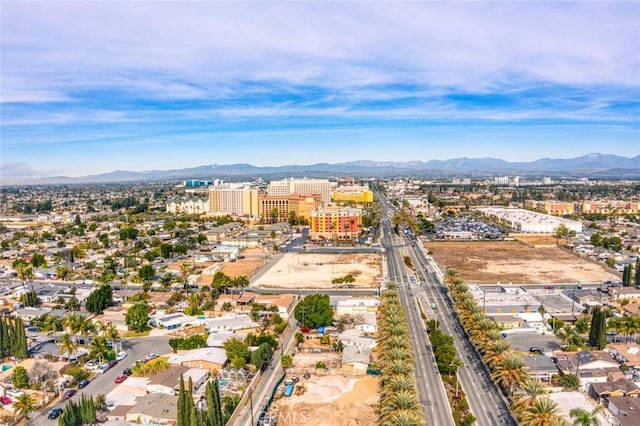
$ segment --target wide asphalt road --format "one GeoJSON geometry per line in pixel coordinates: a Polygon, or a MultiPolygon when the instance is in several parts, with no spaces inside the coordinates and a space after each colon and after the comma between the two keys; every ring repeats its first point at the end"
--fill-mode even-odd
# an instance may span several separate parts
{"type": "Polygon", "coordinates": [[[388,219],[382,219],[383,245],[386,250],[387,267],[388,279],[397,283],[400,299],[405,311],[414,354],[414,365],[416,381],[418,389],[420,401],[423,406],[427,425],[446,426],[455,424],[453,419],[449,402],[435,360],[432,348],[428,339],[423,320],[415,299],[410,293],[407,275],[412,275],[404,263],[403,257],[406,253],[406,242],[392,231],[391,225],[388,219]]]}
{"type": "Polygon", "coordinates": [[[436,318],[443,332],[453,337],[457,356],[465,364],[457,370],[460,383],[466,394],[471,411],[476,418],[478,425],[487,426],[511,426],[516,424],[509,410],[508,405],[501,392],[492,379],[479,354],[468,339],[459,322],[451,304],[446,288],[434,271],[437,266],[427,254],[425,249],[419,241],[408,241],[407,250],[410,254],[418,276],[421,282],[416,290],[426,310],[431,311],[426,314],[431,319],[436,318]],[[431,310],[430,303],[435,303],[437,309],[431,310]]]}

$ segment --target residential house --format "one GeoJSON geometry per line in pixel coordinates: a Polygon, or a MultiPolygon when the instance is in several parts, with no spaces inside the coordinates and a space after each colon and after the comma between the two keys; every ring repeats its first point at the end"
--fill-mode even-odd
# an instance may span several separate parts
{"type": "Polygon", "coordinates": [[[129,412],[135,405],[117,405],[113,410],[108,412],[106,417],[108,421],[113,422],[125,422],[126,416],[129,412]]]}
{"type": "Polygon", "coordinates": [[[369,364],[370,351],[366,348],[362,348],[357,346],[345,346],[342,353],[342,366],[352,370],[353,372],[366,373],[367,368],[369,364]]]}
{"type": "Polygon", "coordinates": [[[633,287],[616,287],[614,288],[610,288],[609,291],[612,296],[615,300],[628,299],[640,299],[640,290],[633,287]]]}
{"type": "Polygon", "coordinates": [[[95,316],[92,320],[95,323],[99,321],[104,324],[114,325],[119,332],[124,332],[128,331],[128,327],[126,323],[126,316],[127,310],[119,306],[113,306],[104,309],[103,313],[95,316]]]}
{"type": "Polygon", "coordinates": [[[185,367],[194,368],[206,369],[210,371],[216,370],[219,371],[224,367],[227,361],[226,353],[223,349],[214,347],[205,347],[186,351],[180,351],[176,354],[171,355],[168,360],[169,364],[174,365],[180,365],[185,367]]]}
{"type": "Polygon", "coordinates": [[[250,316],[246,314],[233,314],[220,317],[212,318],[208,318],[203,321],[206,328],[209,332],[224,331],[231,331],[256,328],[260,326],[259,324],[251,320],[250,316]]]}
{"type": "Polygon", "coordinates": [[[640,347],[636,344],[632,344],[617,343],[608,345],[609,350],[612,357],[617,361],[623,364],[629,368],[640,368],[640,347]]]}
{"type": "Polygon", "coordinates": [[[558,373],[558,369],[556,364],[551,357],[540,355],[532,355],[528,356],[524,356],[523,360],[525,364],[525,368],[531,377],[541,381],[550,382],[553,375],[558,373]]]}
{"type": "Polygon", "coordinates": [[[344,331],[338,335],[338,339],[344,344],[345,348],[348,346],[355,346],[361,348],[365,348],[370,350],[374,348],[377,343],[375,338],[369,337],[364,335],[360,330],[353,329],[349,329],[344,331]]]}
{"type": "Polygon", "coordinates": [[[207,346],[212,347],[223,348],[224,342],[230,339],[239,336],[232,332],[213,332],[208,335],[207,341],[207,346]]]}
{"type": "Polygon", "coordinates": [[[138,399],[137,403],[127,412],[125,419],[126,421],[140,424],[155,425],[177,425],[177,408],[178,396],[159,393],[152,393],[138,399]]]}
{"type": "Polygon", "coordinates": [[[163,372],[158,373],[151,377],[146,387],[147,393],[157,393],[169,395],[175,395],[177,394],[176,390],[178,389],[180,376],[184,374],[190,367],[179,365],[173,365],[163,372]]]}
{"type": "Polygon", "coordinates": [[[595,399],[598,403],[602,403],[604,398],[623,396],[638,397],[640,394],[640,388],[627,379],[618,379],[618,380],[599,383],[593,383],[588,386],[590,396],[595,399]]]}
{"type": "Polygon", "coordinates": [[[190,379],[193,386],[194,392],[200,388],[207,380],[211,376],[211,372],[207,369],[199,368],[191,368],[185,372],[183,376],[186,385],[190,379]]]}
{"type": "Polygon", "coordinates": [[[275,306],[278,308],[278,313],[282,318],[287,319],[292,315],[296,302],[296,295],[292,294],[281,294],[277,295],[257,295],[254,299],[254,303],[258,303],[275,306]]]}
{"type": "Polygon", "coordinates": [[[619,365],[607,351],[582,351],[581,352],[565,354],[561,352],[556,354],[558,360],[557,365],[562,374],[574,374],[578,376],[581,384],[581,388],[586,390],[589,384],[608,381],[611,374],[620,372],[619,365]]]}
{"type": "Polygon", "coordinates": [[[611,396],[613,397],[606,398],[605,405],[618,421],[621,426],[638,426],[638,418],[640,414],[640,398],[634,398],[626,396],[611,396]]]}
{"type": "Polygon", "coordinates": [[[338,300],[335,308],[336,316],[349,315],[355,315],[369,313],[375,313],[378,309],[380,300],[376,298],[350,298],[346,299],[338,300]]]}
{"type": "Polygon", "coordinates": [[[158,310],[155,315],[151,316],[149,320],[150,325],[161,328],[164,328],[168,330],[174,330],[183,327],[196,325],[202,321],[196,317],[190,316],[183,313],[178,313],[166,314],[164,310],[158,310]]]}

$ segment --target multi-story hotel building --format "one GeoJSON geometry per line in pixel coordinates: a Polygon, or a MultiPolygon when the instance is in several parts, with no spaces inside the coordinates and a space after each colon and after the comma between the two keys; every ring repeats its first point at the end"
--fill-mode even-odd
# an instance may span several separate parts
{"type": "Polygon", "coordinates": [[[311,212],[310,231],[312,237],[321,237],[335,239],[344,239],[351,238],[359,233],[362,222],[362,210],[358,208],[346,207],[326,207],[317,209],[311,212]]]}
{"type": "Polygon", "coordinates": [[[349,186],[342,186],[335,189],[332,193],[332,197],[333,201],[340,202],[369,203],[373,203],[373,192],[369,190],[367,186],[361,185],[351,185],[349,186]]]}
{"type": "Polygon", "coordinates": [[[255,217],[259,215],[258,189],[236,188],[211,188],[209,191],[209,196],[210,212],[214,214],[229,214],[243,216],[255,217]]]}
{"type": "Polygon", "coordinates": [[[290,211],[294,211],[297,217],[301,217],[309,220],[311,216],[311,212],[321,206],[321,199],[320,194],[310,195],[306,196],[298,194],[291,194],[284,196],[278,196],[260,195],[259,200],[259,215],[263,220],[268,221],[273,219],[279,222],[284,222],[289,220],[290,211]]]}
{"type": "Polygon", "coordinates": [[[297,194],[305,196],[316,194],[320,194],[322,203],[325,205],[329,204],[331,200],[331,195],[332,184],[328,180],[322,179],[294,178],[277,181],[271,181],[267,187],[267,196],[285,196],[293,194],[297,194]]]}

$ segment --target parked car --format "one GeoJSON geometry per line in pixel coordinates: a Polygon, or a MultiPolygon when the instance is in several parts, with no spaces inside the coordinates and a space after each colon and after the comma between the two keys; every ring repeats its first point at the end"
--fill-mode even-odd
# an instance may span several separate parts
{"type": "Polygon", "coordinates": [[[108,363],[104,363],[106,364],[102,364],[97,370],[98,373],[104,373],[110,369],[108,368],[110,368],[108,363]]]}
{"type": "Polygon", "coordinates": [[[0,403],[3,405],[8,405],[12,404],[12,400],[9,397],[5,396],[0,396],[0,403]]]}
{"type": "Polygon", "coordinates": [[[85,369],[92,371],[97,369],[99,366],[100,365],[98,361],[96,360],[91,360],[84,364],[85,369]]]}
{"type": "Polygon", "coordinates": [[[159,355],[156,353],[148,353],[145,357],[145,361],[149,361],[155,359],[156,357],[157,359],[159,355]]]}
{"type": "Polygon", "coordinates": [[[82,389],[87,386],[90,382],[89,380],[85,379],[84,379],[78,384],[78,388],[81,389],[82,389]]]}
{"type": "Polygon", "coordinates": [[[119,361],[123,360],[127,355],[128,354],[124,351],[120,351],[116,356],[115,360],[119,361]]]}
{"type": "Polygon", "coordinates": [[[55,408],[51,410],[50,410],[48,415],[48,419],[56,419],[63,413],[63,409],[61,408],[55,408]]]}
{"type": "Polygon", "coordinates": [[[109,368],[112,368],[119,363],[118,362],[117,360],[110,360],[108,364],[109,368]]]}
{"type": "Polygon", "coordinates": [[[549,289],[554,289],[554,286],[550,285],[546,285],[545,288],[546,289],[551,290],[549,289]]]}
{"type": "Polygon", "coordinates": [[[537,347],[533,346],[535,347],[530,347],[529,352],[533,353],[537,353],[542,354],[543,352],[541,348],[539,347],[537,347]]]}
{"type": "Polygon", "coordinates": [[[125,375],[120,375],[122,376],[118,376],[115,380],[115,383],[119,383],[117,384],[124,382],[127,378],[129,376],[125,375]]]}
{"type": "Polygon", "coordinates": [[[122,373],[122,374],[126,376],[130,376],[132,373],[131,368],[125,368],[122,373]]]}
{"type": "Polygon", "coordinates": [[[72,397],[76,394],[76,390],[74,389],[70,389],[64,392],[63,399],[66,400],[70,399],[72,397]]]}

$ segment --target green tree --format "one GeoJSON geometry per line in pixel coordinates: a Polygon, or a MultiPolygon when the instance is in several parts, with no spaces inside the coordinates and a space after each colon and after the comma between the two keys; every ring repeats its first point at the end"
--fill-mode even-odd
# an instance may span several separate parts
{"type": "Polygon", "coordinates": [[[207,406],[206,419],[207,417],[207,426],[223,426],[223,417],[219,391],[219,384],[217,378],[213,381],[209,381],[206,386],[205,391],[207,406]]]}
{"type": "Polygon", "coordinates": [[[149,264],[144,264],[140,269],[138,273],[139,278],[145,281],[150,281],[155,277],[156,273],[154,268],[153,265],[149,264]]]}
{"type": "Polygon", "coordinates": [[[606,312],[599,307],[595,307],[592,312],[592,320],[590,329],[589,334],[589,338],[588,342],[590,346],[595,347],[601,350],[606,346],[606,312]]]}
{"type": "Polygon", "coordinates": [[[239,358],[243,359],[244,363],[248,362],[250,359],[250,354],[248,346],[242,339],[236,338],[232,338],[225,341],[223,345],[227,358],[231,360],[235,358],[239,358]]]}
{"type": "Polygon", "coordinates": [[[564,374],[560,376],[558,381],[561,386],[568,389],[577,390],[580,386],[580,381],[578,377],[574,374],[564,374]]]}
{"type": "Polygon", "coordinates": [[[258,348],[251,353],[251,363],[259,370],[263,368],[270,361],[271,357],[271,349],[268,343],[262,343],[258,348]]]}
{"type": "Polygon", "coordinates": [[[27,393],[23,393],[16,398],[12,405],[16,414],[20,415],[24,415],[28,420],[30,415],[35,409],[35,400],[31,394],[27,393]]]}
{"type": "Polygon", "coordinates": [[[29,384],[29,376],[27,370],[21,366],[17,366],[14,370],[12,376],[12,382],[15,387],[20,389],[24,388],[28,388],[29,384]]]}
{"type": "Polygon", "coordinates": [[[325,294],[313,294],[306,297],[296,305],[294,312],[294,318],[304,326],[311,328],[317,328],[318,326],[331,324],[333,320],[333,310],[331,306],[329,296],[325,294]]]}
{"type": "Polygon", "coordinates": [[[90,293],[85,302],[85,306],[88,311],[97,314],[101,314],[104,310],[106,308],[113,305],[113,290],[111,286],[107,284],[103,284],[97,289],[90,293]]]}
{"type": "Polygon", "coordinates": [[[70,359],[73,354],[77,348],[78,345],[72,337],[72,336],[65,332],[58,340],[59,352],[61,356],[67,355],[67,359],[70,359]]]}
{"type": "Polygon", "coordinates": [[[569,411],[569,415],[572,421],[573,426],[600,426],[600,422],[597,417],[599,413],[603,410],[603,406],[599,406],[590,412],[581,408],[574,408],[569,411]]]}
{"type": "Polygon", "coordinates": [[[149,318],[149,306],[145,303],[137,303],[128,309],[126,316],[125,321],[129,329],[135,331],[139,332],[147,330],[149,328],[148,324],[149,318]]]}
{"type": "Polygon", "coordinates": [[[289,354],[283,354],[280,360],[281,365],[285,371],[293,365],[293,357],[289,354]]]}

